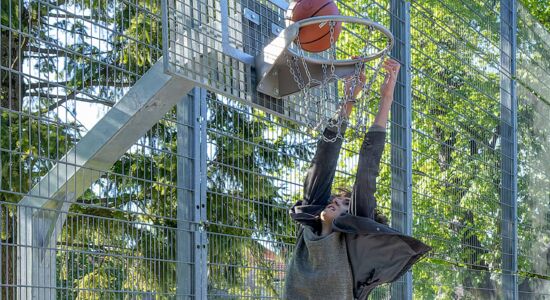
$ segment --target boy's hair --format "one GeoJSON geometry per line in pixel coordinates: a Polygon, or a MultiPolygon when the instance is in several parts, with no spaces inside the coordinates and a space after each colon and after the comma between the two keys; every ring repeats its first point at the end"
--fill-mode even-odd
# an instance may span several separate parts
{"type": "Polygon", "coordinates": [[[351,198],[352,194],[352,190],[350,188],[346,187],[339,187],[335,188],[336,192],[332,194],[334,195],[333,196],[345,198],[351,198]]]}
{"type": "MultiPolygon", "coordinates": [[[[351,198],[352,194],[352,190],[348,187],[342,186],[344,187],[339,187],[335,188],[335,192],[333,193],[333,197],[351,198]]],[[[379,223],[386,225],[388,225],[388,218],[377,208],[375,208],[375,213],[374,220],[379,223]]]]}

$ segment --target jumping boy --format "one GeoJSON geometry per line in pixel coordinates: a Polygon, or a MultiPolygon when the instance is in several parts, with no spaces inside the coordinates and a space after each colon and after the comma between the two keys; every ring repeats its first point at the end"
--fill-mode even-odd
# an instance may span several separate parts
{"type": "MultiPolygon", "coordinates": [[[[341,138],[334,142],[319,141],[316,152],[304,184],[304,199],[296,203],[290,210],[291,217],[302,225],[299,234],[294,253],[288,267],[285,285],[285,299],[366,299],[371,291],[378,285],[396,280],[432,248],[415,239],[402,234],[386,225],[385,217],[377,213],[375,194],[380,161],[384,148],[387,122],[400,65],[396,60],[388,59],[383,64],[386,74],[381,90],[381,98],[378,111],[373,124],[364,138],[360,151],[356,180],[352,191],[340,191],[338,195],[330,194],[342,142],[341,138]]],[[[340,112],[347,119],[351,113],[356,97],[361,92],[362,83],[353,88],[349,82],[344,85],[348,100],[340,112]]],[[[337,129],[328,127],[323,134],[331,140],[337,133],[337,129]]],[[[345,132],[346,121],[344,122],[340,131],[345,132]]],[[[364,83],[364,73],[359,80],[364,83]]]]}

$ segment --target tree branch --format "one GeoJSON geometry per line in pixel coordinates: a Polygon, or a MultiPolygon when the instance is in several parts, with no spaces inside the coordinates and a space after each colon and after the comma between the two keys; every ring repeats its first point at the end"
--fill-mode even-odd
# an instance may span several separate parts
{"type": "MultiPolygon", "coordinates": [[[[49,53],[37,52],[45,55],[26,55],[25,58],[32,58],[37,59],[46,58],[65,57],[68,55],[61,56],[56,53],[49,53]]],[[[112,51],[99,51],[101,52],[90,53],[92,54],[88,53],[85,55],[89,55],[93,54],[96,55],[101,55],[110,53],[112,51]]],[[[47,50],[47,48],[41,48],[33,47],[37,49],[47,50]]],[[[33,51],[27,51],[30,52],[35,52],[33,51]]]]}
{"type": "MultiPolygon", "coordinates": [[[[29,89],[48,88],[51,88],[46,85],[52,85],[56,87],[65,87],[70,84],[74,82],[71,81],[66,81],[62,82],[50,82],[46,83],[42,82],[34,82],[27,85],[28,90],[29,89]]],[[[122,82],[118,82],[111,81],[103,83],[96,85],[91,85],[86,87],[96,87],[100,86],[111,87],[131,87],[136,83],[122,82]]]]}
{"type": "Polygon", "coordinates": [[[102,100],[86,98],[71,96],[71,94],[67,95],[55,95],[47,93],[40,92],[37,92],[33,93],[29,93],[26,95],[34,97],[39,97],[51,99],[60,99],[60,101],[50,105],[47,110],[50,111],[60,106],[69,100],[73,100],[90,103],[95,103],[105,105],[111,107],[115,104],[114,102],[102,101],[102,100]]]}
{"type": "Polygon", "coordinates": [[[53,18],[72,19],[72,18],[81,19],[85,18],[86,19],[92,18],[92,16],[90,15],[83,15],[65,14],[59,14],[49,13],[45,16],[48,17],[53,18]]]}
{"type": "Polygon", "coordinates": [[[52,45],[52,48],[43,48],[35,46],[29,46],[25,48],[22,48],[23,51],[33,53],[45,54],[54,57],[71,57],[77,55],[97,55],[110,53],[111,51],[106,52],[106,51],[95,52],[85,53],[74,51],[68,50],[63,48],[59,48],[58,45],[52,45]]]}
{"type": "Polygon", "coordinates": [[[56,57],[67,57],[72,54],[77,54],[75,53],[71,53],[68,51],[63,49],[53,48],[42,48],[35,46],[30,46],[23,50],[29,52],[44,54],[52,55],[56,57]]]}

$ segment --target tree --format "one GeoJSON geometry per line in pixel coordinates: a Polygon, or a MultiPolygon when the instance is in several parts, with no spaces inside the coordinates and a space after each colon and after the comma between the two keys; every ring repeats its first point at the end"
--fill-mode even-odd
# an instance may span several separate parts
{"type": "Polygon", "coordinates": [[[543,0],[522,0],[520,1],[531,14],[548,30],[550,30],[550,2],[543,0]]]}
{"type": "Polygon", "coordinates": [[[208,119],[208,145],[212,150],[208,162],[208,230],[212,235],[209,249],[209,256],[214,263],[210,267],[210,292],[213,297],[223,292],[231,295],[278,296],[277,275],[283,271],[273,266],[274,261],[266,261],[266,250],[274,251],[278,256],[284,257],[288,254],[288,244],[293,241],[294,227],[287,210],[297,195],[289,193],[288,187],[273,180],[288,172],[293,172],[298,165],[297,162],[312,155],[311,145],[300,143],[296,139],[304,135],[297,132],[295,126],[284,127],[268,120],[264,114],[228,99],[210,93],[208,99],[210,115],[208,119]],[[250,273],[254,271],[254,283],[248,282],[250,273]],[[251,265],[254,261],[259,265],[251,265]]]}
{"type": "MultiPolygon", "coordinates": [[[[539,295],[548,291],[550,287],[550,275],[548,267],[550,263],[548,240],[548,217],[550,213],[548,209],[548,186],[550,186],[550,167],[547,163],[550,157],[550,130],[546,120],[550,110],[550,99],[548,95],[548,78],[547,71],[550,66],[548,62],[548,46],[546,42],[550,36],[548,32],[541,29],[540,25],[524,10],[520,10],[518,24],[517,81],[518,115],[518,188],[517,193],[519,226],[518,227],[519,247],[518,267],[520,272],[519,291],[522,298],[529,299],[536,299],[539,295]]],[[[524,1],[528,8],[542,23],[548,29],[548,3],[541,3],[537,6],[535,1],[524,1]],[[546,10],[546,18],[542,16],[546,10]]]]}

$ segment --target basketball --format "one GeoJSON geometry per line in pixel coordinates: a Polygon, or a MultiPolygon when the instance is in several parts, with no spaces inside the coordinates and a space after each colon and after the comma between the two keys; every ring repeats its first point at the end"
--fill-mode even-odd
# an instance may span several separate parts
{"type": "MultiPolygon", "coordinates": [[[[308,25],[300,28],[298,37],[300,46],[304,50],[311,52],[320,52],[329,49],[331,45],[331,25],[329,21],[320,23],[308,25]]],[[[291,20],[295,22],[301,20],[316,16],[339,15],[339,11],[336,4],[333,0],[298,0],[292,9],[291,20]]],[[[341,31],[341,22],[336,22],[334,25],[333,41],[336,42],[341,31]]]]}

